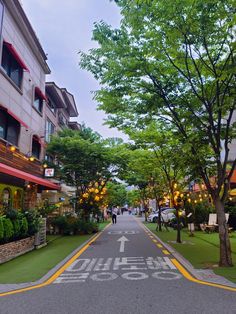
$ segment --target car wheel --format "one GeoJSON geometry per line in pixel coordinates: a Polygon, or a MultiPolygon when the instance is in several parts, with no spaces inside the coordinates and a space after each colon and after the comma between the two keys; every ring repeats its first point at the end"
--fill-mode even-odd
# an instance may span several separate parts
{"type": "Polygon", "coordinates": [[[153,223],[157,223],[157,217],[154,217],[153,219],[153,223]]]}

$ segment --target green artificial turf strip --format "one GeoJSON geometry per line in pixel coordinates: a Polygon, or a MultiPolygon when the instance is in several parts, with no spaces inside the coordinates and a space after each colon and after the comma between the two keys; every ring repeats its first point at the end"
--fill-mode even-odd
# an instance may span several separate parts
{"type": "Polygon", "coordinates": [[[49,242],[47,246],[40,249],[32,251],[1,265],[0,266],[0,283],[18,283],[34,281],[38,280],[61,261],[74,250],[83,243],[91,237],[91,235],[85,235],[79,236],[59,236],[56,240],[49,242]]]}
{"type": "Polygon", "coordinates": [[[99,231],[102,231],[110,222],[110,220],[109,220],[99,223],[99,231]]]}
{"type": "Polygon", "coordinates": [[[198,231],[194,232],[194,236],[190,237],[187,230],[181,230],[181,236],[182,242],[186,242],[182,244],[170,242],[172,241],[176,241],[176,235],[177,231],[169,228],[170,232],[167,232],[164,228],[162,232],[156,232],[156,224],[151,223],[145,224],[150,230],[157,234],[160,239],[170,245],[183,256],[196,268],[202,268],[200,269],[208,268],[212,269],[217,274],[223,276],[232,282],[236,282],[236,235],[234,232],[230,238],[232,252],[232,256],[234,267],[227,268],[223,267],[218,267],[219,255],[219,237],[218,233],[213,233],[209,234],[198,231]]]}
{"type": "MultiPolygon", "coordinates": [[[[49,235],[47,237],[48,245],[38,250],[34,250],[16,258],[10,261],[0,265],[0,284],[9,283],[7,284],[15,283],[19,283],[35,281],[39,279],[60,262],[74,250],[79,246],[89,239],[93,235],[79,235],[71,236],[49,235]]],[[[102,223],[99,223],[99,230],[101,231],[110,221],[102,223]]]]}

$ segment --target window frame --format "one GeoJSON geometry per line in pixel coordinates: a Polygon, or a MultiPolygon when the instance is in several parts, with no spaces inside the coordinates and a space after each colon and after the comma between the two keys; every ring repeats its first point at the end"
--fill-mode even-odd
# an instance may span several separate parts
{"type": "Polygon", "coordinates": [[[54,134],[56,130],[56,127],[49,118],[46,118],[45,129],[45,141],[48,143],[50,143],[50,136],[54,134]],[[48,125],[51,124],[49,125],[53,126],[53,132],[47,132],[50,130],[47,128],[47,124],[48,125]]]}
{"type": "Polygon", "coordinates": [[[48,100],[47,104],[51,112],[56,116],[57,108],[55,102],[49,97],[48,96],[48,100]],[[53,109],[50,105],[50,103],[53,104],[53,109]]]}
{"type": "Polygon", "coordinates": [[[42,115],[43,114],[43,110],[44,100],[43,98],[37,90],[35,86],[34,88],[34,94],[33,103],[33,107],[36,111],[42,115]],[[35,103],[36,100],[39,100],[39,106],[36,106],[35,103]]]}
{"type": "Polygon", "coordinates": [[[7,43],[3,41],[2,48],[1,63],[1,67],[3,71],[8,78],[12,83],[15,86],[21,91],[22,91],[23,80],[24,72],[24,68],[20,64],[16,58],[12,53],[7,45],[7,43]],[[14,65],[16,69],[16,65],[17,65],[18,77],[18,82],[13,76],[15,71],[13,71],[14,69],[14,65]],[[6,63],[4,66],[4,59],[5,58],[6,63]]]}
{"type": "Polygon", "coordinates": [[[33,135],[32,140],[31,146],[31,150],[32,156],[33,156],[37,159],[40,160],[41,151],[42,147],[40,141],[36,135],[33,135]],[[35,147],[34,144],[38,146],[37,148],[38,152],[35,154],[34,155],[34,150],[33,148],[35,147]]]}
{"type": "Polygon", "coordinates": [[[16,120],[9,114],[4,110],[0,108],[0,113],[4,115],[6,119],[5,126],[5,131],[4,129],[5,134],[4,137],[0,137],[1,139],[5,140],[5,141],[10,143],[17,147],[18,147],[18,144],[20,135],[21,127],[20,123],[16,120]],[[9,140],[8,134],[9,130],[9,125],[15,127],[16,135],[15,141],[13,141],[9,140]]]}

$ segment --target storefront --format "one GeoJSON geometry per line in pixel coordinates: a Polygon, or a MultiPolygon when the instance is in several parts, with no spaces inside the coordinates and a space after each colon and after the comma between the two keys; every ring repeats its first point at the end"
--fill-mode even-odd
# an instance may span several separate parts
{"type": "Polygon", "coordinates": [[[3,210],[5,208],[23,209],[27,209],[34,208],[41,197],[42,190],[60,190],[60,186],[47,180],[42,178],[17,169],[4,164],[0,162],[0,210],[3,210]]]}

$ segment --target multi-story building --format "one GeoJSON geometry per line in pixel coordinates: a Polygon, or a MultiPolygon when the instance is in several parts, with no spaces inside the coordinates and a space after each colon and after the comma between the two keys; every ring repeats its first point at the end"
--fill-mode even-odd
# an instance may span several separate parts
{"type": "MultiPolygon", "coordinates": [[[[45,142],[49,143],[52,135],[65,128],[70,128],[74,130],[80,130],[80,125],[76,122],[71,121],[70,118],[74,118],[78,117],[78,113],[75,101],[73,95],[68,92],[66,88],[61,88],[57,86],[54,82],[46,82],[46,94],[47,100],[45,108],[45,142]]],[[[62,199],[64,200],[63,205],[68,204],[68,198],[74,194],[74,188],[68,186],[62,182],[55,179],[51,179],[56,183],[60,183],[61,188],[60,192],[54,191],[50,191],[46,190],[42,195],[42,199],[48,199],[50,203],[59,203],[62,199]]],[[[52,155],[46,153],[45,158],[45,162],[51,164],[56,163],[56,161],[52,155]]]]}
{"type": "Polygon", "coordinates": [[[47,57],[35,33],[18,0],[0,0],[0,207],[9,206],[15,208],[31,208],[35,205],[37,197],[44,189],[50,190],[55,190],[60,189],[58,185],[43,178],[43,167],[40,161],[44,159],[45,151],[45,141],[48,135],[45,131],[47,117],[46,116],[47,109],[45,91],[45,75],[51,73],[46,61],[47,57]]]}

